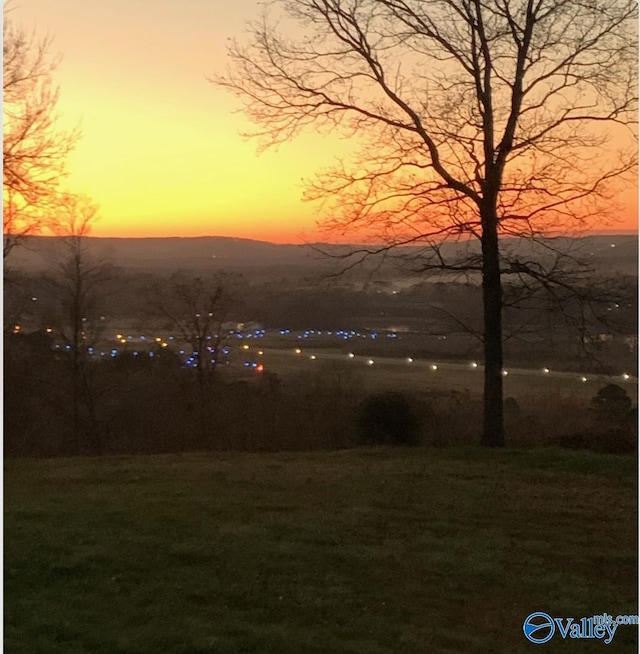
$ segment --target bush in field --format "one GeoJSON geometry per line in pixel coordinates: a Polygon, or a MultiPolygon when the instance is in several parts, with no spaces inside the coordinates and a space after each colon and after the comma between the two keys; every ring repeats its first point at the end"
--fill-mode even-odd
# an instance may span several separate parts
{"type": "Polygon", "coordinates": [[[630,423],[633,417],[632,406],[632,400],[624,389],[617,385],[613,384],[608,384],[600,389],[591,400],[591,409],[594,421],[600,425],[610,428],[618,427],[626,425],[630,423]]]}
{"type": "Polygon", "coordinates": [[[585,449],[605,453],[626,454],[636,452],[637,445],[636,411],[633,407],[631,399],[623,388],[613,384],[608,384],[600,389],[593,397],[590,404],[591,420],[591,427],[581,432],[568,434],[559,437],[555,442],[561,446],[572,449],[585,449]]]}
{"type": "Polygon", "coordinates": [[[419,426],[419,421],[411,404],[405,396],[397,392],[386,392],[369,396],[361,406],[358,416],[358,427],[360,442],[364,444],[413,445],[418,444],[419,426]]]}
{"type": "Polygon", "coordinates": [[[636,451],[637,447],[637,431],[630,426],[623,428],[612,428],[595,432],[592,438],[592,445],[591,449],[598,452],[618,454],[630,454],[636,451]]]}
{"type": "Polygon", "coordinates": [[[612,428],[610,429],[598,430],[594,429],[582,432],[566,434],[551,440],[550,443],[567,449],[584,450],[589,450],[594,452],[616,454],[630,454],[636,451],[637,447],[637,436],[632,429],[612,428]]]}

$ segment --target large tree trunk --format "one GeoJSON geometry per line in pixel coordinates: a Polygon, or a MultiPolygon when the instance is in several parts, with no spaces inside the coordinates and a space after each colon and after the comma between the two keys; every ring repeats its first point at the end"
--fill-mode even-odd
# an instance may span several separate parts
{"type": "Polygon", "coordinates": [[[493,447],[504,446],[503,391],[502,291],[500,270],[499,245],[497,230],[497,218],[494,213],[487,218],[483,216],[482,252],[483,256],[483,275],[482,279],[484,318],[484,407],[482,441],[483,445],[493,447]]]}

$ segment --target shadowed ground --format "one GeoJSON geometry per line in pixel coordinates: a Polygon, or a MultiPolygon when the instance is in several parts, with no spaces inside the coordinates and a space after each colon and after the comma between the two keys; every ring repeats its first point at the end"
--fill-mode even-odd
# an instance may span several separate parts
{"type": "MultiPolygon", "coordinates": [[[[217,454],[5,462],[5,651],[9,654],[156,654],[323,653],[526,652],[536,648],[523,637],[522,620],[534,610],[578,618],[596,613],[637,613],[636,458],[544,449],[491,451],[476,449],[410,449],[369,449],[307,454],[217,454]]],[[[637,627],[619,626],[612,645],[617,653],[637,651],[637,627]]],[[[586,652],[602,650],[601,641],[561,642],[557,636],[548,651],[586,652]]]]}

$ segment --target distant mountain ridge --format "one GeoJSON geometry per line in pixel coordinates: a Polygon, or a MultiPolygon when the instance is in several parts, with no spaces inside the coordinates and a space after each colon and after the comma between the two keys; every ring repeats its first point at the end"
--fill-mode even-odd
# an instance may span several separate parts
{"type": "MultiPolygon", "coordinates": [[[[107,257],[117,265],[128,267],[164,267],[177,265],[191,267],[208,262],[223,266],[227,263],[234,266],[245,266],[287,263],[308,263],[310,257],[317,256],[312,246],[287,244],[281,245],[263,241],[239,238],[210,236],[206,237],[158,237],[142,238],[86,237],[87,251],[94,255],[107,257]]],[[[12,256],[12,263],[19,267],[42,267],[47,265],[47,260],[61,252],[63,237],[34,237],[25,238],[25,247],[16,248],[12,256]]]]}
{"type": "MultiPolygon", "coordinates": [[[[197,237],[160,237],[138,238],[86,237],[87,250],[93,255],[108,258],[116,265],[128,268],[161,269],[200,269],[230,268],[238,269],[274,266],[316,267],[327,263],[327,258],[322,252],[344,253],[367,246],[356,245],[302,244],[278,244],[252,239],[216,236],[197,237]]],[[[586,236],[576,239],[558,239],[559,243],[591,257],[596,268],[636,275],[638,264],[638,239],[636,235],[611,234],[586,236]]],[[[62,253],[63,237],[25,237],[25,246],[14,249],[8,261],[11,266],[22,269],[45,269],[51,266],[51,261],[62,253]]],[[[535,246],[526,239],[504,239],[503,249],[516,250],[524,255],[534,254],[535,246]]],[[[469,251],[479,250],[479,243],[468,242],[457,244],[446,244],[442,249],[451,255],[462,249],[469,251]]],[[[402,248],[407,253],[417,252],[419,248],[402,248]]]]}

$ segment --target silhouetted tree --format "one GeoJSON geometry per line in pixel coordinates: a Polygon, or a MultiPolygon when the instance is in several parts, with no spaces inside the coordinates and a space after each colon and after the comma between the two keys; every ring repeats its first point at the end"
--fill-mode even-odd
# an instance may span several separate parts
{"type": "Polygon", "coordinates": [[[87,446],[95,453],[100,453],[102,446],[97,404],[100,398],[100,392],[96,383],[98,364],[91,360],[89,349],[100,338],[100,318],[106,283],[114,278],[116,270],[105,259],[94,257],[87,249],[86,238],[97,217],[98,207],[85,197],[67,194],[60,206],[57,218],[63,244],[63,249],[58,260],[54,262],[49,283],[49,294],[54,306],[49,320],[54,328],[53,334],[63,343],[71,385],[71,400],[74,442],[78,451],[87,446]]]}
{"type": "Polygon", "coordinates": [[[4,234],[3,255],[5,259],[24,236],[57,225],[58,186],[65,173],[66,157],[77,142],[78,132],[60,130],[57,125],[56,107],[58,99],[58,91],[52,83],[52,75],[58,64],[58,60],[50,57],[51,38],[39,40],[15,25],[5,9],[3,29],[3,230],[4,234]]]}
{"type": "Polygon", "coordinates": [[[636,156],[634,141],[637,98],[637,2],[633,0],[495,0],[300,0],[279,3],[296,29],[293,39],[280,34],[268,15],[248,26],[252,41],[245,47],[233,41],[229,51],[234,65],[228,74],[213,80],[242,98],[247,115],[261,126],[257,134],[266,146],[287,141],[309,125],[321,131],[337,129],[362,141],[359,155],[319,175],[307,196],[327,203],[327,227],[339,231],[368,229],[384,245],[355,251],[355,263],[372,253],[407,244],[422,244],[425,248],[414,269],[480,276],[483,296],[484,395],[483,444],[503,446],[503,276],[511,275],[554,293],[571,287],[572,277],[585,272],[571,253],[558,252],[546,235],[587,223],[613,207],[617,180],[634,168],[636,156]],[[539,257],[518,246],[500,249],[505,236],[536,238],[547,256],[539,257]],[[611,140],[621,133],[623,144],[615,153],[611,140]],[[447,249],[447,242],[456,242],[462,247],[447,249]]]}
{"type": "Polygon", "coordinates": [[[191,359],[197,381],[200,425],[201,434],[207,433],[212,386],[216,369],[223,356],[222,350],[224,341],[229,337],[229,329],[222,326],[229,318],[229,313],[233,300],[232,295],[233,279],[222,271],[207,278],[193,277],[179,272],[153,290],[153,304],[170,329],[175,331],[179,342],[191,349],[191,359]]]}

